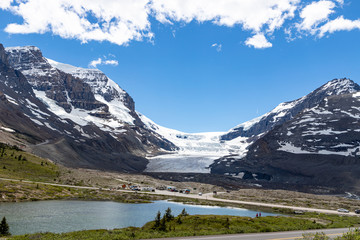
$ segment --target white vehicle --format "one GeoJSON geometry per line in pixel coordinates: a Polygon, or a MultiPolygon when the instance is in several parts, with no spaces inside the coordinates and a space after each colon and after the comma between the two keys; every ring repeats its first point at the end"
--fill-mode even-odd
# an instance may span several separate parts
{"type": "Polygon", "coordinates": [[[199,192],[198,195],[201,196],[202,196],[202,192],[199,192]]]}
{"type": "Polygon", "coordinates": [[[349,213],[349,210],[342,208],[341,208],[336,211],[344,213],[349,213]]]}

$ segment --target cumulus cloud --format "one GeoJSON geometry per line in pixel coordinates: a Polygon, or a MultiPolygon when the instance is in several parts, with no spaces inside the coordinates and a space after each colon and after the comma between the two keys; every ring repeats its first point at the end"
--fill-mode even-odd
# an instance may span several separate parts
{"type": "Polygon", "coordinates": [[[312,32],[316,31],[316,27],[321,23],[327,20],[330,14],[334,13],[335,3],[331,1],[321,0],[323,1],[313,2],[302,9],[300,16],[302,18],[302,22],[301,23],[297,25],[299,30],[304,30],[312,32]]]}
{"type": "Polygon", "coordinates": [[[328,22],[322,26],[320,27],[319,36],[319,37],[323,37],[326,33],[333,33],[337,31],[341,31],[345,30],[350,31],[356,29],[360,29],[360,19],[356,20],[352,20],[346,19],[345,20],[343,16],[341,16],[337,18],[328,22]]]}
{"type": "MultiPolygon", "coordinates": [[[[199,23],[208,22],[216,25],[237,28],[254,35],[246,40],[246,45],[258,48],[264,48],[273,46],[264,36],[272,36],[276,30],[283,28],[301,32],[300,34],[309,33],[313,35],[329,33],[342,30],[341,27],[334,27],[341,21],[329,19],[331,15],[335,13],[336,8],[343,5],[344,0],[315,0],[307,4],[306,0],[101,0],[0,0],[0,8],[19,16],[24,20],[20,23],[7,23],[5,31],[11,34],[47,33],[48,32],[66,39],[77,39],[84,43],[91,41],[107,41],[120,45],[127,45],[132,41],[152,41],[154,34],[151,29],[150,17],[161,23],[174,25],[176,23],[186,24],[194,21],[199,23]],[[299,17],[300,22],[289,21],[299,17]]],[[[346,22],[347,26],[357,23],[346,22]]],[[[343,30],[355,29],[347,27],[343,30]]]]}
{"type": "Polygon", "coordinates": [[[153,16],[162,23],[183,22],[187,23],[193,21],[203,22],[208,21],[218,25],[231,27],[238,25],[245,30],[257,32],[263,29],[270,32],[281,27],[285,20],[294,16],[297,3],[301,0],[179,0],[105,0],[101,1],[95,0],[22,0],[12,1],[11,7],[8,6],[9,0],[0,0],[5,1],[0,7],[8,9],[13,13],[23,18],[23,23],[9,23],[5,29],[6,32],[14,34],[43,33],[50,32],[63,38],[78,39],[84,43],[91,40],[100,41],[108,41],[120,45],[125,45],[132,41],[141,41],[145,39],[151,40],[154,35],[151,30],[151,25],[148,17],[153,16]]]}
{"type": "Polygon", "coordinates": [[[210,46],[214,48],[215,48],[217,52],[220,52],[222,49],[222,44],[215,43],[210,46]]]}
{"type": "Polygon", "coordinates": [[[89,67],[97,68],[98,65],[109,65],[116,66],[118,65],[118,61],[116,60],[108,60],[100,58],[93,60],[89,63],[89,67]]]}
{"type": "Polygon", "coordinates": [[[262,33],[259,33],[247,39],[245,43],[247,46],[251,46],[258,49],[268,48],[272,47],[272,43],[270,43],[262,33]]]}
{"type": "Polygon", "coordinates": [[[63,38],[67,38],[78,39],[84,42],[91,40],[102,41],[106,40],[113,43],[121,45],[127,44],[130,40],[135,40],[139,41],[145,38],[151,39],[153,35],[150,30],[150,23],[148,20],[150,10],[147,5],[149,0],[134,0],[130,1],[122,0],[106,0],[102,1],[94,0],[29,0],[20,0],[12,3],[10,11],[23,18],[23,24],[13,23],[9,24],[5,29],[6,32],[15,34],[40,33],[50,32],[63,38]]]}
{"type": "Polygon", "coordinates": [[[232,27],[235,25],[241,25],[244,29],[249,30],[258,31],[265,27],[270,31],[272,31],[281,26],[285,20],[294,16],[294,12],[297,8],[296,6],[299,0],[241,0],[243,1],[235,0],[171,0],[152,0],[151,7],[154,11],[157,20],[163,23],[169,23],[182,21],[187,23],[194,20],[200,22],[210,21],[218,25],[232,27]]]}

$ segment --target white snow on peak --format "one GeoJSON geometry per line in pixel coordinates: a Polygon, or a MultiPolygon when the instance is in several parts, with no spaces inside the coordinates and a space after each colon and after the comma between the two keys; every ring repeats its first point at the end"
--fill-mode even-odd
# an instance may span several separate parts
{"type": "Polygon", "coordinates": [[[34,51],[40,51],[40,49],[38,47],[34,46],[27,46],[19,47],[21,46],[17,46],[15,47],[7,47],[5,48],[7,52],[8,51],[17,51],[21,52],[34,51]]]}
{"type": "Polygon", "coordinates": [[[264,114],[261,116],[248,121],[240,124],[233,128],[228,131],[230,132],[235,131],[239,128],[243,128],[244,132],[248,130],[253,126],[270,115],[273,115],[272,120],[272,122],[275,122],[280,118],[286,115],[290,109],[294,108],[297,105],[304,101],[305,97],[300,98],[294,101],[280,103],[279,105],[269,112],[264,114]]]}
{"type": "Polygon", "coordinates": [[[298,99],[293,101],[280,103],[279,105],[269,112],[261,116],[240,124],[233,128],[229,130],[229,132],[236,131],[241,127],[245,131],[249,130],[253,126],[270,115],[272,115],[272,122],[276,122],[280,118],[285,116],[292,109],[303,102],[308,98],[316,91],[320,92],[324,92],[328,95],[338,95],[346,93],[351,93],[356,92],[355,86],[354,82],[349,79],[335,79],[325,84],[320,88],[315,90],[311,93],[298,99]]]}
{"type": "Polygon", "coordinates": [[[350,93],[358,91],[354,89],[354,82],[349,79],[343,78],[345,79],[335,79],[331,81],[330,81],[321,87],[321,90],[326,91],[327,94],[330,95],[339,95],[345,93],[350,93]]]}
{"type": "MultiPolygon", "coordinates": [[[[110,120],[99,120],[100,123],[115,128],[121,126],[123,122],[133,125],[134,123],[134,119],[130,113],[130,109],[126,107],[123,100],[126,92],[122,89],[114,81],[110,79],[101,71],[97,69],[87,69],[73,66],[68,64],[60,63],[50,59],[46,59],[51,65],[51,66],[62,71],[80,79],[86,82],[91,88],[94,95],[97,100],[109,106],[109,111],[113,118],[110,120]],[[109,102],[104,98],[105,94],[113,96],[109,102]]],[[[90,118],[91,119],[95,118],[92,115],[90,118]]]]}
{"type": "Polygon", "coordinates": [[[61,63],[48,58],[46,58],[50,65],[64,72],[80,78],[82,79],[83,78],[93,79],[97,77],[97,75],[101,75],[99,74],[105,75],[103,72],[97,69],[89,69],[78,67],[73,66],[69,64],[61,63]]]}
{"type": "Polygon", "coordinates": [[[89,84],[94,94],[98,94],[102,95],[105,93],[112,94],[121,100],[126,93],[123,89],[121,89],[117,83],[110,79],[101,71],[97,69],[90,69],[72,66],[72,65],[61,63],[47,58],[47,60],[51,66],[62,71],[80,79],[84,81],[89,84]]]}

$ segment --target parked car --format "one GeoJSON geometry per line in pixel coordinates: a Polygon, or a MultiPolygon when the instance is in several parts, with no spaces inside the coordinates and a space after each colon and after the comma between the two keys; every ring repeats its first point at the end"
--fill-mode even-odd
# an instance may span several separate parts
{"type": "Polygon", "coordinates": [[[199,192],[198,195],[201,196],[202,196],[202,192],[199,192]]]}
{"type": "Polygon", "coordinates": [[[360,209],[356,209],[355,212],[356,214],[360,214],[360,209]]]}
{"type": "Polygon", "coordinates": [[[349,210],[342,208],[341,208],[336,211],[344,213],[349,213],[349,210]]]}
{"type": "Polygon", "coordinates": [[[303,212],[305,211],[298,210],[294,211],[294,215],[295,214],[303,215],[305,213],[303,212]]]}

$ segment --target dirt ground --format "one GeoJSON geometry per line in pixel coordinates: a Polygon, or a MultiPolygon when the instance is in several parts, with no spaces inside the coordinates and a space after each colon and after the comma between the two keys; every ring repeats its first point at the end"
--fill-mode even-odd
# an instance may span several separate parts
{"type": "Polygon", "coordinates": [[[179,189],[190,189],[192,193],[212,193],[214,190],[221,194],[216,197],[228,199],[259,202],[273,203],[283,205],[307,207],[325,209],[332,209],[345,208],[351,210],[360,209],[360,200],[354,200],[345,198],[341,196],[320,195],[284,190],[268,190],[256,188],[257,189],[244,189],[228,192],[223,188],[209,184],[194,182],[175,182],[157,179],[150,176],[138,174],[130,174],[114,172],[105,172],[97,170],[85,169],[75,169],[63,168],[59,182],[66,184],[98,187],[111,188],[115,188],[125,184],[137,185],[142,187],[147,186],[156,188],[162,186],[173,186],[179,189]]]}
{"type": "Polygon", "coordinates": [[[225,192],[224,188],[216,186],[209,184],[200,183],[196,182],[175,182],[163,180],[156,179],[152,177],[146,175],[136,174],[130,174],[114,172],[106,172],[97,170],[87,169],[75,169],[65,168],[61,170],[61,175],[58,182],[65,184],[88,186],[100,187],[109,188],[115,188],[120,186],[123,184],[128,184],[140,186],[144,187],[147,186],[156,188],[162,186],[166,187],[169,186],[173,186],[179,189],[190,189],[192,193],[197,193],[201,192],[203,193],[216,191],[219,192],[225,192]]]}

